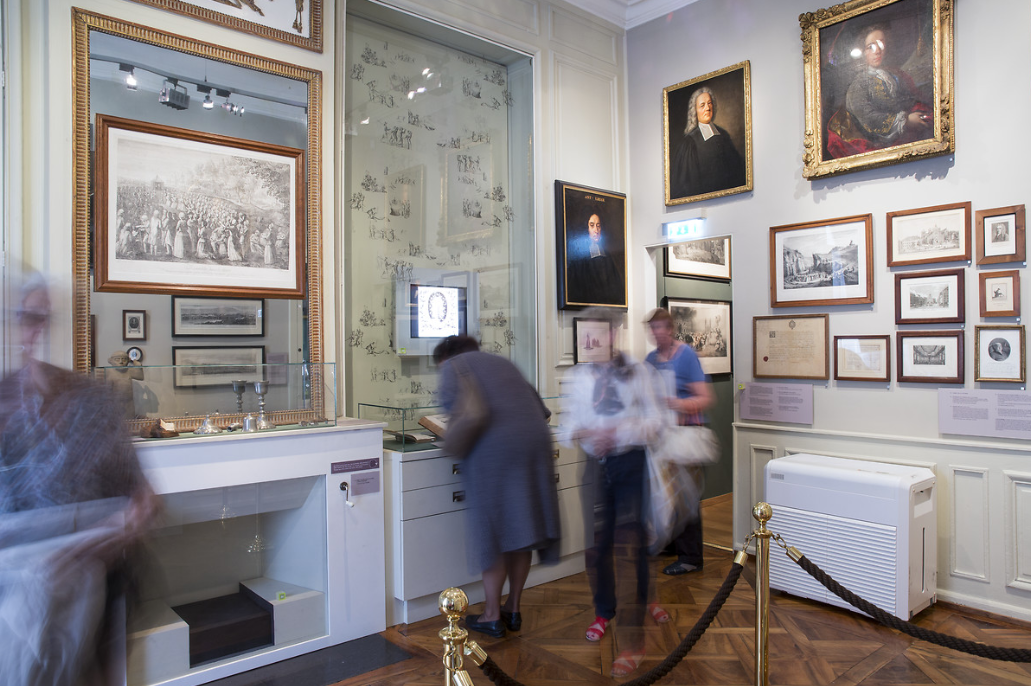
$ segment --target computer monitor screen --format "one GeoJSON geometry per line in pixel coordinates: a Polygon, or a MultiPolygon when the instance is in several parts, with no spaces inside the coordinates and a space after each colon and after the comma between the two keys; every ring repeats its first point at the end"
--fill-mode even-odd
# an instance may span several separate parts
{"type": "Polygon", "coordinates": [[[466,289],[462,287],[411,284],[411,338],[442,338],[466,333],[466,289]]]}

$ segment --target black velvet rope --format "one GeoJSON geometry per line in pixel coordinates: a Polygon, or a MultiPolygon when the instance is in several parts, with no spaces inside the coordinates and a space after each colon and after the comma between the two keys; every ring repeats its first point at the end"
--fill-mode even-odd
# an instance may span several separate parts
{"type": "MultiPolygon", "coordinates": [[[[690,651],[714,620],[731,593],[743,570],[742,564],[734,563],[721,587],[704,612],[676,649],[671,653],[658,665],[646,673],[634,679],[624,682],[622,686],[649,686],[669,673],[690,651]]],[[[489,657],[480,667],[484,674],[497,686],[524,686],[520,682],[510,677],[489,657]]]]}
{"type": "Polygon", "coordinates": [[[917,626],[892,615],[875,606],[842,586],[806,557],[802,556],[796,563],[815,579],[836,595],[884,625],[921,640],[958,651],[994,660],[1026,663],[1031,661],[1031,649],[1002,648],[947,635],[917,626]]]}

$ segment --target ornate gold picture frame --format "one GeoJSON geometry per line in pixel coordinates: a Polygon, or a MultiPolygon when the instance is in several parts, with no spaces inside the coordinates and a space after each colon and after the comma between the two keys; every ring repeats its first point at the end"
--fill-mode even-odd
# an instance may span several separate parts
{"type": "Polygon", "coordinates": [[[953,101],[953,0],[852,0],[843,4],[800,15],[805,87],[804,178],[811,179],[885,166],[954,152],[953,101]]]}

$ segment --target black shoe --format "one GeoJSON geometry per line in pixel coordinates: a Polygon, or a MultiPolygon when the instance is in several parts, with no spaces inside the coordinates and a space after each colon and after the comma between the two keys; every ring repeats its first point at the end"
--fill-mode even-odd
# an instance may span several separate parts
{"type": "Polygon", "coordinates": [[[671,576],[676,576],[702,570],[702,565],[695,565],[678,560],[665,567],[662,571],[663,574],[671,576]]]}
{"type": "Polygon", "coordinates": [[[517,612],[509,612],[501,609],[500,613],[501,619],[509,631],[514,631],[512,632],[520,631],[521,627],[521,613],[517,612]]]}
{"type": "Polygon", "coordinates": [[[465,617],[465,625],[467,629],[481,633],[496,638],[503,638],[506,634],[505,626],[502,620],[486,621],[480,622],[479,617],[483,615],[479,615],[474,618],[469,616],[465,617]]]}

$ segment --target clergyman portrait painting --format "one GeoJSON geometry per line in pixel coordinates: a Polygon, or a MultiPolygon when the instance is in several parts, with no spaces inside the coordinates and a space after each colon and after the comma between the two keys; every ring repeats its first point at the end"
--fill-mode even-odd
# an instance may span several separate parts
{"type": "Polygon", "coordinates": [[[665,203],[672,206],[752,190],[750,88],[750,64],[746,61],[664,89],[664,129],[665,203]]]}
{"type": "Polygon", "coordinates": [[[556,181],[557,260],[559,309],[578,309],[591,306],[613,307],[623,309],[627,308],[626,259],[626,196],[622,194],[556,181]]]}

